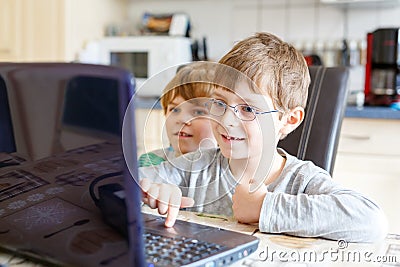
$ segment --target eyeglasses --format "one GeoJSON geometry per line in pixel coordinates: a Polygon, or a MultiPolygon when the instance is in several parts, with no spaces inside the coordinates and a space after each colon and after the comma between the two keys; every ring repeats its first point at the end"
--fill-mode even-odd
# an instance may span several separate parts
{"type": "Polygon", "coordinates": [[[255,119],[257,115],[262,114],[266,114],[276,112],[280,112],[277,110],[265,111],[261,111],[257,108],[249,105],[244,104],[240,104],[233,106],[229,105],[223,101],[214,99],[210,99],[206,104],[207,109],[208,108],[210,114],[216,116],[221,116],[225,114],[227,107],[231,107],[238,118],[244,121],[251,121],[255,119]]]}

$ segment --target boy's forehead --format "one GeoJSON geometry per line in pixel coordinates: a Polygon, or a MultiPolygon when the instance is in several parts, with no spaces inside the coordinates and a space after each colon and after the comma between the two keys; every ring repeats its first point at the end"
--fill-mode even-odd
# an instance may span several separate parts
{"type": "Polygon", "coordinates": [[[177,95],[173,97],[170,101],[171,104],[179,104],[185,101],[185,100],[181,95],[177,95]]]}
{"type": "Polygon", "coordinates": [[[187,100],[182,97],[183,96],[177,95],[170,103],[170,104],[175,105],[182,105],[186,104],[197,105],[202,105],[210,99],[211,98],[205,97],[198,97],[192,98],[187,100]]]}
{"type": "Polygon", "coordinates": [[[214,92],[214,94],[225,96],[224,95],[231,97],[234,97],[251,104],[257,104],[261,105],[265,104],[269,105],[273,102],[272,101],[271,97],[267,94],[263,94],[254,92],[246,83],[238,83],[235,89],[230,89],[222,87],[217,87],[214,92]]]}

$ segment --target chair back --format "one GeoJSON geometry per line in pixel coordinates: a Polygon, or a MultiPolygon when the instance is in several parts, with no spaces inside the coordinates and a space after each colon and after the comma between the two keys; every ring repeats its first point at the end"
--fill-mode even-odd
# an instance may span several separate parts
{"type": "Polygon", "coordinates": [[[309,66],[311,81],[309,89],[304,121],[296,130],[291,133],[284,139],[279,142],[278,146],[284,149],[289,153],[296,156],[302,160],[309,160],[318,166],[326,170],[332,175],[334,167],[340,132],[343,118],[346,106],[346,101],[348,93],[348,86],[349,70],[345,67],[335,67],[309,66]]]}

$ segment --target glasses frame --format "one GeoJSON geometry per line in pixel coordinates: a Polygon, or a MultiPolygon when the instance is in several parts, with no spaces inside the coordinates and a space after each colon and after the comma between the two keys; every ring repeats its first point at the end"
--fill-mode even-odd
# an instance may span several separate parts
{"type": "Polygon", "coordinates": [[[228,104],[221,100],[214,99],[210,99],[206,104],[207,106],[207,103],[210,103],[209,108],[209,114],[215,116],[220,117],[224,115],[226,113],[227,107],[229,107],[233,110],[236,117],[243,121],[253,121],[256,117],[256,115],[259,115],[272,113],[279,112],[279,110],[263,111],[259,112],[254,110],[255,109],[257,108],[247,104],[238,104],[234,106],[228,104]],[[254,118],[246,120],[246,119],[241,118],[239,114],[239,110],[236,108],[241,106],[244,106],[253,108],[253,112],[252,110],[251,112],[254,116],[254,118]],[[211,112],[211,107],[214,103],[218,103],[217,102],[224,105],[224,110],[222,114],[220,115],[216,115],[211,112]]]}

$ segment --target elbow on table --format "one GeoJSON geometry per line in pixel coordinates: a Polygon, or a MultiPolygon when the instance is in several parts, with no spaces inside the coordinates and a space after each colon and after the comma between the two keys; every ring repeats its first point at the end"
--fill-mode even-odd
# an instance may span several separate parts
{"type": "Polygon", "coordinates": [[[386,216],[381,210],[378,210],[370,213],[365,219],[363,223],[365,227],[360,227],[359,230],[361,230],[360,236],[362,236],[361,240],[354,240],[357,242],[364,242],[371,243],[379,241],[384,239],[386,236],[388,232],[388,222],[386,216]]]}
{"type": "Polygon", "coordinates": [[[369,218],[367,226],[366,224],[367,229],[365,229],[366,238],[365,242],[375,242],[381,240],[383,240],[386,236],[388,232],[388,222],[386,217],[384,213],[380,210],[379,211],[374,213],[369,218]]]}
{"type": "Polygon", "coordinates": [[[339,233],[339,238],[336,234],[334,238],[328,237],[336,240],[340,239],[344,240],[348,242],[365,243],[373,243],[378,242],[384,239],[388,232],[388,222],[386,217],[384,213],[379,209],[375,209],[370,212],[366,212],[363,216],[358,218],[356,223],[354,220],[351,227],[343,232],[339,233]]]}

